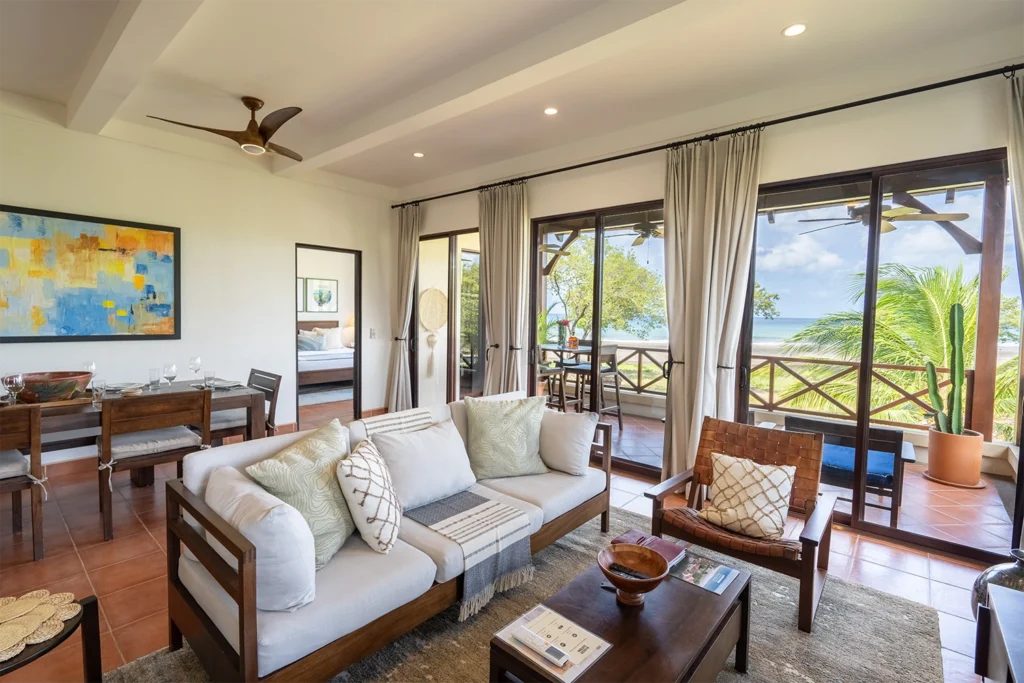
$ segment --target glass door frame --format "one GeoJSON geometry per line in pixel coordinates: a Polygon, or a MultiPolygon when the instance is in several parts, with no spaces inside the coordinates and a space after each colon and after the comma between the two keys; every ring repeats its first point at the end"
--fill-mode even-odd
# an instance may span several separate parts
{"type": "MultiPolygon", "coordinates": [[[[871,384],[873,377],[875,316],[878,294],[881,237],[883,178],[897,174],[978,163],[1006,161],[1006,148],[989,150],[889,165],[867,170],[825,175],[800,180],[766,184],[759,186],[759,193],[789,191],[853,182],[870,181],[868,241],[865,281],[861,352],[858,376],[857,411],[852,513],[835,513],[835,521],[867,533],[992,564],[1006,561],[1010,556],[867,521],[864,517],[871,404],[871,384]]],[[[735,421],[746,424],[749,407],[748,390],[751,364],[754,281],[756,262],[756,232],[737,363],[737,395],[735,421]]],[[[987,218],[991,210],[986,197],[986,218],[983,223],[981,273],[996,267],[1001,274],[1002,264],[1002,248],[997,255],[991,247],[991,233],[996,223],[1001,236],[1006,227],[1000,212],[994,221],[987,218]],[[999,264],[993,266],[996,256],[999,264]]],[[[1024,478],[1018,473],[1013,521],[1013,541],[1018,544],[1024,519],[1024,478]]],[[[979,309],[986,294],[983,284],[979,292],[979,309]]],[[[1024,430],[1023,420],[1017,435],[1019,448],[1024,430]]],[[[986,399],[976,394],[974,400],[980,403],[986,399]]],[[[972,405],[964,407],[970,415],[972,405]]]]}
{"type": "MultiPolygon", "coordinates": [[[[445,353],[446,363],[445,379],[446,389],[446,401],[450,403],[455,400],[455,389],[459,381],[459,343],[458,335],[451,334],[452,321],[457,317],[458,309],[454,293],[457,288],[461,266],[461,254],[458,243],[459,236],[478,233],[480,228],[464,229],[423,235],[419,236],[419,242],[448,238],[448,321],[449,331],[445,353]]],[[[417,272],[413,285],[412,313],[409,328],[406,332],[409,348],[410,381],[413,407],[418,407],[418,369],[417,348],[419,311],[417,294],[419,285],[419,264],[417,255],[417,272]]]]}

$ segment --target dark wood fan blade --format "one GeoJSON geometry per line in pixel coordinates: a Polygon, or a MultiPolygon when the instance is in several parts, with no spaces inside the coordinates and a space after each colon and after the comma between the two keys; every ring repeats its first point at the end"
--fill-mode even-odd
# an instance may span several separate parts
{"type": "MultiPolygon", "coordinates": [[[[947,232],[958,244],[965,254],[982,254],[982,242],[953,223],[946,221],[935,221],[937,225],[947,232]]],[[[899,191],[893,194],[893,201],[901,205],[917,209],[922,213],[928,213],[933,214],[937,213],[927,205],[906,192],[899,191]]]]}
{"type": "Polygon", "coordinates": [[[275,111],[265,116],[259,126],[259,133],[265,142],[269,142],[270,138],[276,133],[279,128],[296,115],[301,113],[302,109],[298,107],[287,107],[275,111]]]}
{"type": "Polygon", "coordinates": [[[862,222],[859,220],[855,220],[834,224],[835,225],[826,226],[803,232],[798,234],[804,235],[820,231],[843,226],[848,225],[859,224],[862,222]]]}
{"type": "Polygon", "coordinates": [[[292,150],[273,143],[266,143],[266,149],[273,152],[300,162],[303,160],[302,156],[292,150]]]}
{"type": "Polygon", "coordinates": [[[190,124],[150,115],[146,117],[181,126],[208,132],[225,137],[241,145],[245,136],[246,131],[234,131],[218,129],[190,124]]]}

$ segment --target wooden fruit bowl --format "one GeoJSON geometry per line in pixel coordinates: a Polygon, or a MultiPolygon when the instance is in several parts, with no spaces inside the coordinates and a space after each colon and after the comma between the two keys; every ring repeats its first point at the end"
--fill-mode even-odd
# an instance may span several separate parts
{"type": "Polygon", "coordinates": [[[617,590],[616,595],[618,601],[623,604],[634,606],[644,604],[644,594],[654,590],[668,574],[668,562],[661,554],[649,548],[632,544],[616,544],[602,550],[598,556],[598,563],[604,575],[617,590]],[[643,578],[631,577],[613,569],[613,564],[640,574],[643,578]]]}
{"type": "Polygon", "coordinates": [[[23,373],[24,389],[18,396],[18,402],[31,404],[61,401],[84,396],[93,373],[77,371],[79,372],[45,372],[23,373]]]}

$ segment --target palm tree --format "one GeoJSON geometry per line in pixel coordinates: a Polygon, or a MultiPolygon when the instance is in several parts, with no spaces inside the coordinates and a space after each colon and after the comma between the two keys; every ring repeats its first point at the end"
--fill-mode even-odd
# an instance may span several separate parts
{"type": "MultiPolygon", "coordinates": [[[[941,368],[948,367],[950,359],[948,340],[948,311],[955,302],[964,306],[964,362],[970,368],[974,363],[976,341],[979,276],[966,279],[961,266],[952,271],[942,267],[912,267],[896,264],[886,264],[880,267],[876,310],[874,360],[876,364],[922,367],[929,359],[941,368]]],[[[787,355],[819,357],[858,361],[861,355],[862,311],[851,310],[826,315],[787,340],[783,347],[787,355]]],[[[999,365],[996,398],[996,423],[1007,423],[1011,431],[1016,413],[1018,357],[999,365]]],[[[925,408],[911,402],[904,402],[873,415],[874,419],[927,425],[925,408]]],[[[822,385],[823,391],[851,409],[856,405],[858,380],[854,372],[822,385]]],[[[919,370],[876,369],[877,373],[911,394],[926,388],[924,373],[919,370]]],[[[816,392],[809,392],[786,404],[790,407],[843,415],[836,406],[816,392]]],[[[885,406],[901,398],[901,394],[877,377],[872,383],[872,406],[885,406]]],[[[797,371],[809,381],[821,381],[843,369],[831,365],[799,364],[797,371]]],[[[776,395],[784,396],[798,391],[806,386],[783,371],[776,374],[776,395]]],[[[850,303],[856,303],[863,298],[864,274],[853,275],[850,303]]]]}

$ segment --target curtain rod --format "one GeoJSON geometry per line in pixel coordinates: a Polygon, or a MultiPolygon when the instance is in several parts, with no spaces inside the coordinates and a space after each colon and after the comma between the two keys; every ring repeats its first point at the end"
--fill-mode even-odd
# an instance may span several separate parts
{"type": "Polygon", "coordinates": [[[807,112],[738,127],[727,130],[705,134],[691,138],[581,163],[469,188],[392,205],[393,209],[485,190],[503,185],[523,182],[534,179],[634,157],[682,146],[762,129],[769,127],[894,99],[999,75],[1010,77],[1018,70],[1024,69],[1024,63],[1016,63],[974,74],[880,95],[807,112]]]}

